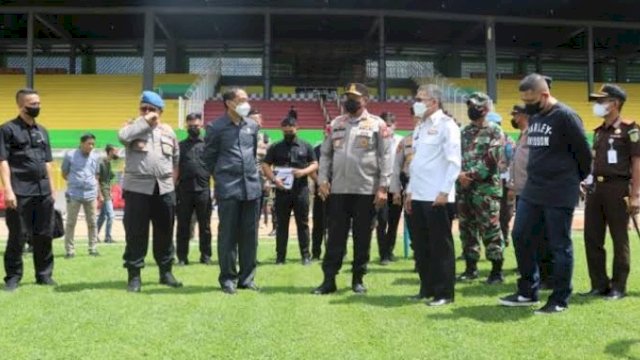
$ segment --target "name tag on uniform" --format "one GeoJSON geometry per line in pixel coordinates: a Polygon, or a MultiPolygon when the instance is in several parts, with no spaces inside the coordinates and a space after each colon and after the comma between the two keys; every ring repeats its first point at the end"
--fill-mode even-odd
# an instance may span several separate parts
{"type": "Polygon", "coordinates": [[[617,151],[612,149],[611,149],[607,151],[608,164],[617,164],[617,151]]]}
{"type": "Polygon", "coordinates": [[[357,136],[368,137],[372,137],[373,135],[373,130],[365,129],[359,129],[356,134],[357,136]]]}

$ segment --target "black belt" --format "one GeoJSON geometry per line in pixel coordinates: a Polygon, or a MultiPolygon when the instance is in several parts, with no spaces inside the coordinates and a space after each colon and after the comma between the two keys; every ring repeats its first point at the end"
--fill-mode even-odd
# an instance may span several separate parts
{"type": "Polygon", "coordinates": [[[596,176],[595,178],[596,182],[600,183],[617,182],[628,182],[630,181],[630,177],[624,176],[596,176]]]}

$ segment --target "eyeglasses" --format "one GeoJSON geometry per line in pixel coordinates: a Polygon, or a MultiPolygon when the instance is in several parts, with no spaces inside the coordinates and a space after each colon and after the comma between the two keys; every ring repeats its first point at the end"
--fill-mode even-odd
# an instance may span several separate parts
{"type": "Polygon", "coordinates": [[[158,109],[154,108],[155,107],[142,106],[138,109],[142,112],[158,112],[158,109]]]}

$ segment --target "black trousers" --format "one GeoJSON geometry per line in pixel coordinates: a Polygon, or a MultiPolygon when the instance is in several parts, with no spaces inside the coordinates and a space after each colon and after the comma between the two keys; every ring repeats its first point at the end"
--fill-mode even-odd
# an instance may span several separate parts
{"type": "Polygon", "coordinates": [[[628,227],[629,217],[624,199],[629,194],[629,186],[627,181],[615,181],[609,182],[597,183],[594,192],[588,195],[585,210],[585,224],[584,233],[586,254],[592,289],[605,290],[612,288],[622,292],[626,292],[626,284],[630,269],[630,261],[628,227]],[[611,279],[607,274],[606,252],[604,245],[607,224],[613,241],[613,269],[611,279]]]}
{"type": "Polygon", "coordinates": [[[297,229],[298,240],[300,252],[302,258],[310,258],[309,243],[309,226],[308,222],[309,212],[309,192],[308,187],[304,186],[288,191],[276,190],[275,201],[275,206],[277,223],[276,238],[276,245],[277,261],[285,261],[287,252],[287,248],[289,233],[289,227],[291,211],[293,211],[297,229]]]}
{"type": "Polygon", "coordinates": [[[325,238],[327,232],[328,226],[328,222],[326,216],[327,202],[322,200],[319,195],[315,194],[313,202],[313,214],[312,243],[312,256],[315,258],[320,258],[322,251],[322,244],[325,238]]]}
{"type": "Polygon", "coordinates": [[[211,229],[210,225],[212,209],[211,193],[209,189],[199,191],[189,191],[179,190],[177,194],[177,219],[176,252],[178,260],[188,262],[191,217],[195,210],[198,225],[199,233],[199,240],[200,260],[210,259],[212,254],[211,241],[211,229]]]}
{"type": "Polygon", "coordinates": [[[159,195],[157,184],[154,193],[150,195],[128,191],[124,192],[125,205],[124,214],[124,220],[126,247],[123,257],[125,267],[131,271],[138,270],[145,266],[145,258],[148,250],[149,238],[149,224],[153,226],[152,242],[154,258],[161,274],[171,271],[174,253],[172,237],[174,225],[175,207],[175,191],[159,195]]]}
{"type": "Polygon", "coordinates": [[[336,276],[341,268],[346,249],[349,232],[352,223],[353,243],[353,254],[352,272],[354,277],[360,277],[366,274],[370,255],[370,248],[372,233],[372,226],[375,215],[374,201],[374,195],[347,194],[331,194],[328,202],[329,226],[328,239],[326,247],[326,252],[322,265],[325,278],[331,278],[336,276]]]}
{"type": "Polygon", "coordinates": [[[54,199],[50,196],[17,196],[17,209],[6,209],[6,222],[9,232],[4,258],[4,265],[6,274],[5,281],[13,280],[21,281],[23,274],[23,264],[22,255],[25,242],[30,239],[33,247],[33,256],[36,281],[51,277],[54,266],[54,258],[52,250],[52,240],[54,199]]]}
{"type": "Polygon", "coordinates": [[[420,282],[419,294],[426,297],[433,297],[437,299],[454,299],[455,272],[455,257],[453,240],[450,223],[449,212],[446,206],[438,206],[434,207],[432,202],[422,201],[412,201],[412,217],[411,221],[414,237],[413,244],[420,282]]]}
{"type": "Polygon", "coordinates": [[[376,230],[379,254],[381,260],[385,259],[390,260],[393,256],[393,251],[396,243],[398,226],[402,212],[402,206],[393,204],[393,194],[389,194],[387,204],[383,207],[377,210],[377,225],[376,230]]]}
{"type": "MultiPolygon", "coordinates": [[[[537,264],[538,262],[540,280],[541,284],[545,284],[546,286],[551,287],[553,283],[553,258],[552,254],[550,250],[550,245],[546,233],[543,231],[538,234],[541,238],[536,241],[538,245],[537,254],[537,264]]],[[[516,196],[514,209],[518,209],[519,196],[516,196]]],[[[544,228],[544,219],[540,219],[542,228],[544,228]]]]}
{"type": "Polygon", "coordinates": [[[221,286],[236,286],[246,286],[255,280],[257,248],[259,208],[260,199],[248,200],[218,199],[218,214],[219,218],[217,250],[220,269],[219,282],[221,286]],[[239,275],[236,267],[236,258],[239,258],[239,275]]]}

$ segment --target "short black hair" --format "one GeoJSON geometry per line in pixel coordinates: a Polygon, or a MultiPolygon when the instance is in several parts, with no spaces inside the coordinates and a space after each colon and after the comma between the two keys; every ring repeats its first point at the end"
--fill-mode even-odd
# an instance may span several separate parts
{"type": "Polygon", "coordinates": [[[191,113],[186,116],[186,121],[198,120],[202,120],[202,115],[199,113],[191,113]]]}
{"type": "Polygon", "coordinates": [[[16,94],[16,103],[19,103],[20,100],[23,96],[37,94],[39,93],[35,90],[30,88],[23,88],[19,90],[18,90],[16,94]]]}
{"type": "Polygon", "coordinates": [[[541,75],[537,73],[531,73],[522,79],[519,85],[519,91],[522,92],[533,90],[531,91],[537,91],[541,90],[545,87],[548,88],[551,81],[551,78],[541,75]]]}
{"type": "Polygon", "coordinates": [[[96,140],[96,138],[94,134],[90,133],[85,133],[80,137],[80,141],[83,143],[89,140],[90,139],[96,140]]]}
{"type": "Polygon", "coordinates": [[[388,122],[394,124],[396,123],[396,118],[394,114],[390,112],[384,112],[379,116],[386,122],[388,122]]]}
{"type": "Polygon", "coordinates": [[[225,109],[227,109],[226,101],[233,100],[237,97],[237,93],[242,89],[238,87],[232,87],[224,91],[222,95],[222,99],[225,109]]]}

